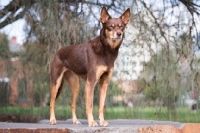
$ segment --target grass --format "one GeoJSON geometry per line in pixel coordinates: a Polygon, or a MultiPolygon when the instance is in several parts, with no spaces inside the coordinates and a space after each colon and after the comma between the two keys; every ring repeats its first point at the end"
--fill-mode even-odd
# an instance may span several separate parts
{"type": "MultiPolygon", "coordinates": [[[[132,108],[126,107],[109,107],[105,108],[105,118],[108,119],[139,119],[152,120],[173,121],[183,122],[190,123],[199,123],[200,121],[200,113],[199,109],[196,113],[192,113],[188,108],[180,107],[174,110],[170,111],[167,110],[167,108],[163,108],[157,107],[159,108],[147,107],[136,107],[132,108]]],[[[49,107],[29,107],[25,108],[15,107],[8,106],[10,107],[1,107],[0,110],[0,115],[7,114],[12,115],[31,116],[36,117],[38,121],[42,119],[49,119],[49,107]]],[[[57,106],[55,111],[57,119],[61,119],[65,120],[66,119],[71,118],[71,111],[69,106],[65,107],[59,106],[57,106]]],[[[77,112],[78,118],[86,118],[85,112],[85,108],[84,110],[79,109],[78,108],[79,112],[78,114],[77,112]]],[[[94,115],[95,119],[98,119],[98,107],[94,107],[94,115]]]]}
{"type": "Polygon", "coordinates": [[[168,109],[163,107],[164,108],[157,107],[159,108],[149,107],[141,107],[129,108],[116,107],[112,108],[107,108],[105,112],[105,117],[108,119],[139,119],[152,120],[171,121],[183,122],[190,123],[199,123],[200,121],[200,110],[199,110],[195,113],[190,111],[188,108],[180,107],[174,110],[170,111],[166,110],[168,109]]]}

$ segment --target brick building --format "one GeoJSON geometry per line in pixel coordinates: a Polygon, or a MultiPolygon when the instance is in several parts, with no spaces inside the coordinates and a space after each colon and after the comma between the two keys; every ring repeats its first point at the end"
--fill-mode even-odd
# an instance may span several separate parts
{"type": "MultiPolygon", "coordinates": [[[[17,57],[13,57],[9,60],[4,60],[0,58],[0,106],[5,105],[14,105],[25,106],[29,106],[33,104],[33,94],[34,89],[33,84],[30,78],[29,73],[30,75],[29,68],[27,65],[23,65],[23,62],[16,56],[17,57]]],[[[22,51],[23,49],[23,47],[17,43],[17,38],[15,37],[13,37],[9,43],[9,50],[14,53],[17,52],[22,51]]]]}

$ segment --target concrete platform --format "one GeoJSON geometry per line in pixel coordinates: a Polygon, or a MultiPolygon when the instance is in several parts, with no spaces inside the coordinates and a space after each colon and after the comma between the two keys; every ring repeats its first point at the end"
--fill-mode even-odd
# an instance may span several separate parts
{"type": "Polygon", "coordinates": [[[38,123],[14,123],[0,122],[0,133],[52,133],[124,133],[175,133],[200,133],[200,124],[194,124],[184,123],[165,121],[142,120],[108,120],[109,124],[110,124],[109,127],[88,127],[87,122],[87,120],[81,120],[79,121],[83,124],[79,125],[73,125],[71,119],[69,119],[65,121],[57,121],[57,125],[49,125],[49,120],[42,120],[38,123]]]}

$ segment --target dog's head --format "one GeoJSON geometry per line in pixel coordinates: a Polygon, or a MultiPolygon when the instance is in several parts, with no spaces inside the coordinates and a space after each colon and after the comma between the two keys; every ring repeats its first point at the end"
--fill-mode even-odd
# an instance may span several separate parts
{"type": "Polygon", "coordinates": [[[130,11],[129,7],[119,18],[112,18],[108,13],[105,7],[103,7],[101,11],[101,13],[100,20],[103,26],[105,37],[106,35],[106,39],[108,43],[112,49],[116,48],[120,43],[121,45],[122,40],[124,36],[124,31],[125,27],[129,21],[130,17],[130,11]]]}

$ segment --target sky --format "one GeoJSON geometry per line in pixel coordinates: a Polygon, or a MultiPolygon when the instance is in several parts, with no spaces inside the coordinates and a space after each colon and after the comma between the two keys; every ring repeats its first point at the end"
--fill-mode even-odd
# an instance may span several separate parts
{"type": "MultiPolygon", "coordinates": [[[[19,19],[19,20],[14,22],[14,23],[8,25],[1,29],[0,30],[1,33],[6,33],[4,34],[8,35],[8,39],[10,39],[14,36],[18,37],[17,38],[18,43],[21,44],[27,40],[25,40],[26,38],[26,33],[24,31],[24,27],[26,23],[24,19],[19,19]]],[[[154,10],[159,9],[163,9],[163,3],[159,0],[146,0],[147,4],[152,5],[154,5],[154,10]]],[[[167,11],[166,9],[166,13],[167,13],[165,16],[168,16],[166,21],[169,21],[169,23],[172,23],[177,20],[176,16],[170,15],[166,15],[171,13],[170,12],[173,10],[169,10],[167,11]]],[[[9,3],[12,0],[0,0],[0,9],[9,3]]],[[[185,10],[180,8],[183,8],[183,6],[178,6],[180,7],[173,8],[174,13],[177,14],[182,10],[185,10]]],[[[199,20],[195,23],[198,25],[200,25],[200,20],[199,20]]],[[[198,26],[196,27],[199,32],[200,30],[200,26],[198,26]]],[[[96,12],[95,10],[95,15],[97,11],[98,13],[99,11],[98,9],[96,12]]],[[[0,18],[0,23],[3,19],[5,18],[1,19],[0,18]]],[[[114,13],[110,12],[112,13],[108,12],[112,15],[114,13]]],[[[197,18],[196,15],[193,17],[197,18]]],[[[187,19],[184,20],[187,21],[187,19]]],[[[189,29],[184,29],[187,30],[189,29]]],[[[183,28],[182,30],[184,30],[183,28]]]]}
{"type": "MultiPolygon", "coordinates": [[[[1,33],[6,33],[4,34],[8,35],[8,39],[10,39],[14,36],[18,37],[17,38],[17,42],[20,44],[22,44],[25,40],[26,36],[24,31],[24,27],[26,23],[24,19],[19,19],[19,20],[14,22],[14,23],[8,25],[1,29],[0,30],[1,33]]],[[[12,0],[0,0],[0,9],[9,3],[12,0]]],[[[2,21],[1,18],[0,21],[2,21]]]]}
{"type": "MultiPolygon", "coordinates": [[[[25,42],[26,37],[26,33],[24,31],[24,27],[26,23],[24,19],[19,19],[21,20],[16,21],[13,23],[8,25],[1,29],[0,30],[1,33],[6,33],[4,34],[8,35],[9,40],[13,36],[17,36],[18,43],[21,44],[24,42],[25,42]]],[[[157,9],[163,9],[163,5],[161,1],[159,0],[147,0],[149,1],[145,1],[150,5],[152,4],[155,5],[154,7],[155,11],[157,9]]],[[[12,0],[0,0],[0,9],[9,3],[12,0]]],[[[175,21],[176,20],[175,16],[170,15],[169,14],[169,24],[171,20],[175,21]]],[[[174,12],[177,13],[181,10],[182,10],[184,9],[179,9],[173,8],[174,12]]],[[[200,31],[200,27],[197,27],[198,31],[200,31]]],[[[199,20],[197,23],[198,26],[200,24],[199,20]]],[[[169,9],[168,13],[170,14],[171,11],[169,9]]],[[[0,23],[2,20],[3,19],[0,19],[0,23]]],[[[176,7],[179,8],[183,8],[181,7],[176,7]]],[[[167,11],[165,12],[167,13],[167,11]]],[[[110,14],[112,14],[111,12],[110,14]]],[[[168,15],[165,15],[167,16],[168,16],[168,15]]]]}
{"type": "Polygon", "coordinates": [[[17,38],[17,42],[20,44],[22,44],[25,40],[26,36],[24,31],[23,31],[25,23],[26,23],[25,20],[21,19],[13,23],[8,25],[2,29],[0,31],[2,33],[6,33],[4,34],[8,35],[8,39],[10,39],[14,36],[18,37],[17,38]]]}

